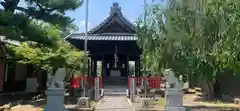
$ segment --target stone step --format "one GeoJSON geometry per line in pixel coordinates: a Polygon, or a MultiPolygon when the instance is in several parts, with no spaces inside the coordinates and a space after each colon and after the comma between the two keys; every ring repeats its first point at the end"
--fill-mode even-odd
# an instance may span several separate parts
{"type": "Polygon", "coordinates": [[[106,78],[108,79],[103,79],[103,81],[106,81],[111,80],[109,81],[114,80],[122,80],[127,81],[127,79],[123,78],[106,78]]]}
{"type": "Polygon", "coordinates": [[[104,92],[104,96],[127,96],[126,92],[104,92]]]}
{"type": "Polygon", "coordinates": [[[127,90],[127,86],[125,85],[105,85],[104,88],[104,96],[127,96],[127,92],[126,94],[127,90]]]}
{"type": "Polygon", "coordinates": [[[127,78],[125,77],[103,77],[103,81],[108,80],[127,80],[127,78]]]}
{"type": "Polygon", "coordinates": [[[105,80],[102,82],[127,82],[127,80],[105,80]]]}
{"type": "Polygon", "coordinates": [[[105,81],[102,83],[106,85],[107,84],[111,85],[112,84],[116,84],[114,85],[119,84],[123,84],[121,85],[126,84],[127,84],[127,81],[105,81]]]}
{"type": "Polygon", "coordinates": [[[104,89],[104,92],[126,92],[126,89],[104,89]]]}
{"type": "Polygon", "coordinates": [[[105,80],[102,82],[129,82],[126,80],[105,80]]]}
{"type": "Polygon", "coordinates": [[[127,78],[123,77],[111,77],[113,78],[109,77],[107,78],[103,78],[103,84],[106,85],[127,85],[128,81],[127,82],[127,78]]]}
{"type": "Polygon", "coordinates": [[[106,85],[121,85],[123,86],[128,85],[126,84],[120,83],[122,84],[118,83],[103,83],[103,87],[106,85]]]}

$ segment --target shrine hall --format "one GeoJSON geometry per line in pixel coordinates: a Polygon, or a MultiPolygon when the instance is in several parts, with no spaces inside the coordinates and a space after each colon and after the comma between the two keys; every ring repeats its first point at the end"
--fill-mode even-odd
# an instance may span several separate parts
{"type": "MultiPolygon", "coordinates": [[[[95,27],[88,31],[87,42],[87,49],[89,53],[89,69],[88,76],[95,76],[100,75],[103,79],[103,85],[127,85],[127,77],[133,75],[140,76],[140,59],[141,51],[137,44],[136,29],[135,25],[125,18],[118,3],[114,3],[110,9],[110,13],[108,17],[95,27]]],[[[79,49],[84,50],[85,33],[76,33],[65,39],[79,49]]]]}

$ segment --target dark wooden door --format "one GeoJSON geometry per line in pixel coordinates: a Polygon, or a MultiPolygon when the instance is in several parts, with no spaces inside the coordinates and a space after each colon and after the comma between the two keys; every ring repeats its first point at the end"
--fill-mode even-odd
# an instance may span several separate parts
{"type": "Polygon", "coordinates": [[[4,70],[5,72],[4,67],[4,63],[0,64],[0,91],[3,91],[3,87],[4,77],[4,70]]]}
{"type": "Polygon", "coordinates": [[[6,68],[7,68],[5,72],[5,75],[4,80],[5,78],[4,83],[4,91],[8,92],[13,91],[15,91],[15,63],[13,62],[9,62],[6,64],[6,68]]]}

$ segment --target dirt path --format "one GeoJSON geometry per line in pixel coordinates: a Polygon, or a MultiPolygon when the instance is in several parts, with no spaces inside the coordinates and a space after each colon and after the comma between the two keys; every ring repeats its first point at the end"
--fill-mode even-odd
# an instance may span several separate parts
{"type": "Polygon", "coordinates": [[[100,104],[96,106],[96,111],[133,111],[132,107],[128,101],[128,99],[126,97],[122,96],[117,96],[119,97],[113,96],[107,96],[109,97],[104,97],[100,102],[100,104]]]}

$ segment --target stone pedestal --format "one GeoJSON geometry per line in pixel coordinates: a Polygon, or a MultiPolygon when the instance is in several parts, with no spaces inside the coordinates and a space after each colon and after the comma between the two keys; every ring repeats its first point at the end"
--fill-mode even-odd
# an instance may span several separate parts
{"type": "Polygon", "coordinates": [[[141,108],[151,108],[152,104],[151,103],[151,99],[149,98],[141,98],[140,102],[141,104],[141,108]]]}
{"type": "Polygon", "coordinates": [[[166,97],[166,102],[165,111],[185,111],[185,109],[183,105],[183,92],[182,90],[174,89],[167,89],[166,91],[166,95],[165,99],[166,97]]]}
{"type": "Polygon", "coordinates": [[[63,88],[48,88],[46,92],[47,98],[47,103],[46,107],[47,111],[63,111],[64,109],[64,97],[65,89],[63,88]]]}
{"type": "Polygon", "coordinates": [[[78,100],[77,104],[77,108],[81,108],[79,109],[84,108],[90,108],[89,98],[87,97],[80,97],[78,100]]]}

